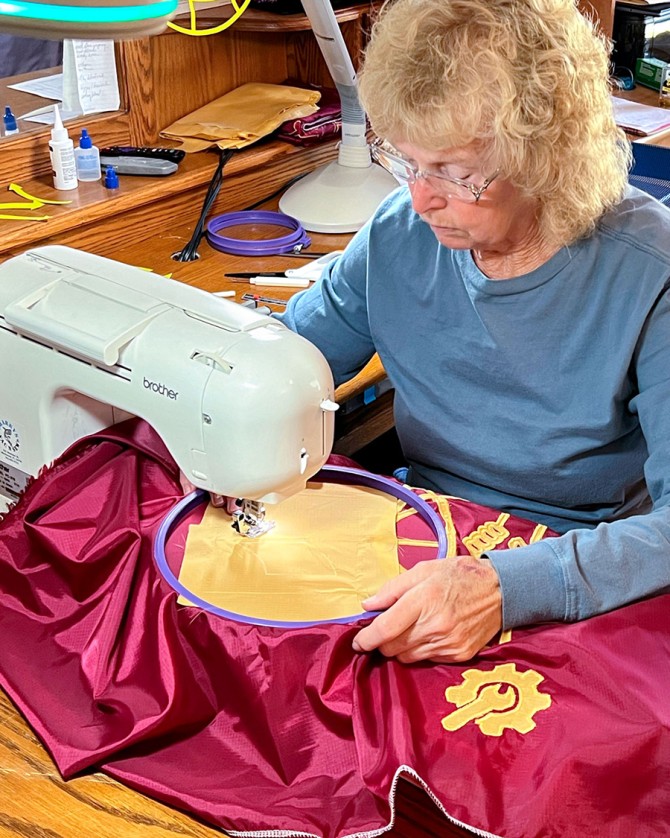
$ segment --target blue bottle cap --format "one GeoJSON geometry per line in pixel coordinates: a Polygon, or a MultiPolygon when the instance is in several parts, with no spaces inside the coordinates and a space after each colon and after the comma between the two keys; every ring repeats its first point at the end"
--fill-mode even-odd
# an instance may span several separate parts
{"type": "Polygon", "coordinates": [[[109,189],[115,189],[119,188],[119,182],[117,172],[112,165],[106,167],[105,173],[104,186],[109,189]]]}
{"type": "Polygon", "coordinates": [[[87,129],[83,128],[81,132],[81,135],[79,143],[80,148],[92,148],[92,140],[88,133],[87,129]]]}
{"type": "Polygon", "coordinates": [[[3,119],[6,131],[12,131],[17,130],[17,122],[15,117],[11,110],[11,106],[5,106],[5,110],[4,114],[3,119]]]}

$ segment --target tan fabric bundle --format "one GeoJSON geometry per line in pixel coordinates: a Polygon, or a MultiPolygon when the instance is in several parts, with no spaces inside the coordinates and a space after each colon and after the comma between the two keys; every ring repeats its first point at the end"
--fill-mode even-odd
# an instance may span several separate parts
{"type": "Polygon", "coordinates": [[[248,83],[237,88],[174,122],[159,133],[161,137],[182,142],[180,148],[188,152],[200,151],[216,146],[221,149],[239,149],[251,144],[269,134],[285,121],[310,115],[318,110],[319,92],[290,86],[261,83],[248,83]]]}

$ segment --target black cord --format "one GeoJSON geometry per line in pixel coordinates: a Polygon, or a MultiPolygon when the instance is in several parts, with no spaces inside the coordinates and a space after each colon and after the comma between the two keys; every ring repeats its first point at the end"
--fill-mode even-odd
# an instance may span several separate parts
{"type": "MultiPolygon", "coordinates": [[[[197,249],[203,237],[208,214],[219,192],[223,179],[223,170],[227,162],[233,154],[233,150],[220,150],[218,165],[212,177],[206,194],[198,221],[188,242],[181,251],[172,257],[179,262],[193,261],[198,258],[197,249]]],[[[273,193],[244,208],[244,212],[250,211],[258,207],[282,193],[296,182],[305,176],[305,172],[292,178],[273,193]]],[[[284,256],[299,256],[304,259],[326,255],[325,253],[303,253],[299,252],[280,254],[284,256]]]]}
{"type": "Polygon", "coordinates": [[[306,172],[296,176],[291,179],[274,192],[267,196],[244,208],[242,211],[250,211],[260,206],[278,195],[282,193],[296,182],[306,176],[306,172]]]}
{"type": "Polygon", "coordinates": [[[218,195],[223,179],[223,170],[226,164],[233,154],[233,150],[219,150],[219,160],[215,171],[210,181],[203,203],[200,215],[190,239],[181,251],[173,257],[177,261],[184,262],[193,261],[198,258],[197,249],[203,237],[208,214],[218,195]]]}

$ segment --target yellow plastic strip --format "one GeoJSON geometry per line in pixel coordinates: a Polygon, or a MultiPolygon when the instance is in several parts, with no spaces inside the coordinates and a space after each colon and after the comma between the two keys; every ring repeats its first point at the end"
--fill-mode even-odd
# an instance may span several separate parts
{"type": "MultiPolygon", "coordinates": [[[[155,273],[155,272],[152,268],[136,266],[141,270],[147,272],[155,273]]],[[[171,279],[173,275],[173,272],[163,275],[166,278],[171,279]]]]}
{"type": "Polygon", "coordinates": [[[40,209],[44,204],[38,200],[34,200],[30,202],[21,201],[23,202],[8,202],[0,203],[0,210],[18,209],[25,210],[40,209]]]}
{"type": "Polygon", "coordinates": [[[51,216],[25,216],[9,214],[0,214],[0,220],[17,220],[33,222],[34,221],[44,221],[48,220],[51,216]]]}
{"type": "Polygon", "coordinates": [[[39,198],[28,193],[19,184],[13,183],[9,183],[8,190],[29,201],[38,202],[42,205],[46,204],[55,205],[64,205],[71,204],[72,200],[58,200],[39,198]]]}

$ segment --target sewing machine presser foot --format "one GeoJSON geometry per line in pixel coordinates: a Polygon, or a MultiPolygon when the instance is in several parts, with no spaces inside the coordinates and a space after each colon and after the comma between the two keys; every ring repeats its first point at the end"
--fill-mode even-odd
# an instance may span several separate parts
{"type": "Polygon", "coordinates": [[[246,537],[253,538],[259,537],[269,531],[275,526],[275,522],[266,520],[265,515],[265,508],[261,502],[245,499],[239,499],[236,501],[237,507],[232,513],[232,527],[240,534],[246,537]]]}

